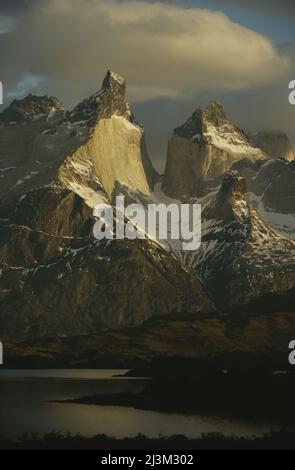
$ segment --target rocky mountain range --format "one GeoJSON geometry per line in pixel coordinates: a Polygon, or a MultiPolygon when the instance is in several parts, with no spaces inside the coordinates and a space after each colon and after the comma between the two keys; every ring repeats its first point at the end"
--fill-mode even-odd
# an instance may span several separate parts
{"type": "Polygon", "coordinates": [[[280,133],[258,133],[253,135],[239,129],[229,121],[221,104],[212,101],[205,110],[197,109],[188,121],[175,129],[169,141],[166,168],[163,177],[157,174],[147,153],[144,130],[136,120],[125,96],[126,85],[122,77],[109,70],[100,90],[68,112],[57,98],[29,96],[12,102],[0,117],[0,337],[7,340],[21,340],[52,336],[73,336],[97,333],[110,328],[134,327],[157,315],[201,315],[243,307],[264,297],[288,292],[293,303],[295,284],[295,257],[294,156],[287,135],[280,133]],[[179,243],[164,243],[150,237],[140,240],[96,241],[92,232],[95,219],[93,209],[99,202],[112,206],[115,194],[125,194],[128,202],[155,203],[196,202],[202,204],[202,245],[196,252],[184,252],[179,243]]]}

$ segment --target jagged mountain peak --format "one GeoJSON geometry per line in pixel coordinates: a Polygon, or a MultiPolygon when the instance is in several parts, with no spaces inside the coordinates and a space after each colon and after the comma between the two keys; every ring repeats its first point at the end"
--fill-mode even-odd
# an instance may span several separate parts
{"type": "Polygon", "coordinates": [[[145,194],[149,194],[153,186],[156,175],[146,150],[144,132],[143,128],[136,123],[130,106],[125,97],[126,86],[125,81],[120,75],[108,70],[102,84],[101,90],[82,101],[67,117],[69,126],[74,134],[84,136],[83,145],[78,145],[76,151],[71,153],[59,170],[59,180],[67,187],[78,192],[82,197],[86,197],[87,203],[94,207],[97,200],[94,189],[99,181],[109,198],[112,194],[116,180],[141,191],[145,194]],[[90,192],[91,198],[89,198],[89,185],[91,185],[90,192]],[[88,176],[85,180],[86,172],[88,176]]]}
{"type": "Polygon", "coordinates": [[[212,101],[203,109],[198,107],[188,119],[185,123],[177,127],[174,131],[177,134],[183,137],[195,140],[200,140],[200,139],[206,131],[209,124],[210,124],[216,127],[220,127],[225,124],[229,124],[229,123],[224,107],[220,102],[216,101],[212,101]]]}
{"type": "Polygon", "coordinates": [[[103,80],[101,89],[78,104],[67,116],[69,121],[73,123],[78,122],[88,127],[94,127],[98,120],[110,118],[114,115],[123,117],[133,123],[134,119],[130,104],[126,100],[125,94],[126,88],[126,84],[124,78],[117,74],[109,70],[103,80]]]}
{"type": "Polygon", "coordinates": [[[217,127],[223,126],[222,125],[226,122],[228,122],[228,120],[223,104],[217,101],[211,101],[202,113],[203,120],[210,122],[217,127]]]}
{"type": "MultiPolygon", "coordinates": [[[[217,208],[220,204],[220,213],[222,216],[225,224],[232,223],[235,228],[233,233],[234,239],[246,237],[251,229],[251,210],[249,200],[247,193],[247,187],[246,180],[236,171],[230,171],[225,173],[224,177],[217,196],[217,208]]],[[[218,218],[218,212],[215,217],[218,218]]]]}
{"type": "Polygon", "coordinates": [[[223,105],[217,101],[213,101],[204,109],[198,108],[186,122],[175,129],[169,141],[163,188],[167,195],[172,197],[181,198],[186,195],[192,196],[204,194],[208,187],[217,186],[225,172],[232,169],[233,165],[244,159],[252,163],[265,160],[269,158],[262,150],[252,145],[245,133],[228,120],[223,105]]]}
{"type": "Polygon", "coordinates": [[[221,112],[225,113],[224,106],[220,101],[216,100],[211,100],[208,104],[205,110],[210,111],[221,112]]]}
{"type": "Polygon", "coordinates": [[[102,88],[103,89],[107,89],[112,88],[119,87],[125,95],[126,84],[125,80],[123,77],[116,73],[110,70],[108,70],[106,75],[103,81],[102,88]]]}
{"type": "Polygon", "coordinates": [[[235,196],[239,196],[241,197],[246,194],[247,190],[246,183],[245,179],[236,171],[230,171],[225,173],[222,184],[220,190],[220,191],[228,196],[235,197],[235,196]]]}
{"type": "Polygon", "coordinates": [[[48,116],[52,111],[59,110],[63,110],[63,105],[57,98],[50,96],[45,95],[41,96],[34,95],[30,93],[22,99],[14,99],[4,111],[0,115],[0,123],[13,123],[22,124],[48,116]]]}
{"type": "Polygon", "coordinates": [[[246,180],[236,171],[229,171],[225,173],[220,187],[216,190],[214,195],[209,195],[208,199],[209,202],[204,204],[203,216],[204,220],[213,220],[221,222],[222,226],[227,227],[231,227],[231,229],[227,231],[226,240],[233,236],[233,240],[246,237],[249,233],[251,222],[251,210],[247,190],[246,180]]]}

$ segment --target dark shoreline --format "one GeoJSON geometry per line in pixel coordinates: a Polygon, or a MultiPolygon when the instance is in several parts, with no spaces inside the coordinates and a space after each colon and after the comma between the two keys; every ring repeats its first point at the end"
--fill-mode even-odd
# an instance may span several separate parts
{"type": "Polygon", "coordinates": [[[207,379],[204,383],[189,381],[180,382],[171,380],[160,382],[156,380],[149,380],[142,392],[132,393],[99,394],[64,400],[53,400],[54,403],[72,404],[98,406],[109,406],[130,407],[135,409],[153,411],[169,414],[200,415],[214,418],[218,417],[233,420],[240,420],[252,422],[266,422],[280,427],[289,426],[295,430],[295,412],[293,404],[295,385],[293,377],[272,377],[267,380],[260,380],[254,377],[250,382],[244,378],[218,377],[207,379]]]}
{"type": "Polygon", "coordinates": [[[283,431],[269,434],[259,438],[250,438],[226,437],[221,434],[213,433],[205,435],[198,439],[188,439],[182,435],[176,435],[169,437],[148,438],[142,435],[132,438],[128,438],[118,439],[103,435],[94,436],[89,438],[78,435],[65,435],[57,433],[52,433],[44,435],[28,435],[16,440],[0,439],[0,450],[105,450],[295,450],[295,432],[283,431]]]}

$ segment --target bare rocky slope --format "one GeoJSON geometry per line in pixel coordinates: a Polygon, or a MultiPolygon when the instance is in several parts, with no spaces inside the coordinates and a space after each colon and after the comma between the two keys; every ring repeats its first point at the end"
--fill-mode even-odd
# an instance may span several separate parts
{"type": "MultiPolygon", "coordinates": [[[[278,299],[295,288],[295,245],[291,236],[294,208],[294,168],[286,137],[255,139],[229,122],[221,103],[213,102],[204,110],[198,109],[188,121],[174,131],[169,143],[166,169],[162,181],[154,169],[147,153],[143,128],[137,123],[125,96],[125,80],[110,70],[104,79],[101,90],[82,101],[71,111],[64,110],[62,105],[56,98],[27,96],[24,100],[14,101],[0,116],[0,338],[8,340],[22,340],[53,336],[74,336],[95,334],[110,328],[134,327],[157,315],[201,315],[217,310],[234,311],[273,294],[278,299]],[[142,204],[196,202],[202,204],[202,245],[196,252],[184,252],[179,241],[160,242],[156,239],[99,241],[93,238],[94,208],[100,202],[111,206],[118,193],[124,193],[127,203],[138,202],[142,204]]],[[[294,295],[287,294],[290,306],[294,309],[294,295]]]]}
{"type": "Polygon", "coordinates": [[[0,240],[0,337],[17,340],[46,336],[69,336],[96,332],[110,327],[115,328],[138,325],[153,315],[180,312],[200,313],[212,310],[213,306],[198,278],[177,260],[175,256],[156,243],[146,240],[116,240],[106,243],[95,240],[92,233],[94,223],[93,208],[98,202],[110,203],[116,180],[145,195],[149,194],[157,177],[145,149],[143,129],[135,122],[131,109],[125,98],[125,81],[116,74],[108,71],[101,90],[76,106],[72,112],[65,111],[55,98],[29,96],[21,101],[12,103],[0,120],[1,175],[0,240]],[[19,135],[21,139],[19,154],[15,145],[19,135]]]}

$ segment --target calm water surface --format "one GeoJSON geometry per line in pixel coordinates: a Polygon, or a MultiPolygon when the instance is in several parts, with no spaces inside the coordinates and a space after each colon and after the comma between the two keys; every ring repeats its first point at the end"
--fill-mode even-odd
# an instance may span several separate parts
{"type": "Polygon", "coordinates": [[[183,434],[190,438],[197,437],[204,433],[213,432],[219,432],[228,435],[249,436],[253,435],[260,436],[277,428],[268,423],[254,423],[193,415],[170,414],[151,411],[137,410],[129,407],[50,403],[49,400],[61,400],[102,393],[107,394],[123,392],[138,392],[144,388],[145,380],[141,379],[114,377],[120,374],[124,374],[127,370],[1,370],[0,375],[0,437],[17,437],[27,433],[44,433],[54,431],[91,436],[97,434],[105,434],[116,437],[132,437],[141,433],[149,437],[156,437],[160,434],[164,435],[183,434]]]}

